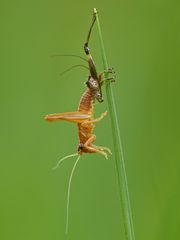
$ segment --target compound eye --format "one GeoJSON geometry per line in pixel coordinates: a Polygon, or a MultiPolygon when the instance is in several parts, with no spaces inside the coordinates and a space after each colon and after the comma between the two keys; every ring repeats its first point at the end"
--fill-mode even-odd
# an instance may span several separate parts
{"type": "Polygon", "coordinates": [[[96,98],[101,98],[101,95],[98,91],[96,94],[96,98]]]}
{"type": "Polygon", "coordinates": [[[103,99],[100,93],[98,91],[96,94],[96,98],[99,102],[103,102],[103,99]]]}
{"type": "Polygon", "coordinates": [[[93,82],[92,83],[93,87],[96,87],[97,89],[98,85],[95,81],[93,82]]]}
{"type": "Polygon", "coordinates": [[[80,142],[78,149],[81,150],[84,148],[84,145],[81,143],[80,142]]]}

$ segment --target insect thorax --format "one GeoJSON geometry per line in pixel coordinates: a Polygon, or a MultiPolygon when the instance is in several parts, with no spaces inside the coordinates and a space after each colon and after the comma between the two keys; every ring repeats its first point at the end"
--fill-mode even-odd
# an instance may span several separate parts
{"type": "Polygon", "coordinates": [[[93,93],[93,97],[97,99],[97,101],[102,102],[103,100],[101,90],[101,88],[97,79],[92,78],[94,77],[89,76],[88,79],[88,81],[86,83],[88,87],[92,92],[93,93]]]}

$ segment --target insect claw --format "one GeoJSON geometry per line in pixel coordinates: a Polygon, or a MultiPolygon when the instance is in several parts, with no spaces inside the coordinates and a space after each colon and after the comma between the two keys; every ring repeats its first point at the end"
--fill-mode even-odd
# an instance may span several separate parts
{"type": "Polygon", "coordinates": [[[104,157],[107,159],[108,159],[108,157],[107,153],[103,152],[104,157]]]}
{"type": "Polygon", "coordinates": [[[102,119],[107,115],[108,111],[106,110],[105,112],[101,114],[100,118],[102,119]]]}
{"type": "Polygon", "coordinates": [[[115,77],[114,76],[108,79],[109,80],[112,82],[115,82],[115,77]]]}
{"type": "Polygon", "coordinates": [[[109,67],[111,68],[108,68],[107,72],[109,73],[113,73],[113,67],[109,67]]]}
{"type": "Polygon", "coordinates": [[[115,72],[113,67],[112,67],[108,68],[109,69],[102,71],[105,73],[110,73],[114,74],[115,72]]]}
{"type": "Polygon", "coordinates": [[[98,12],[96,8],[93,9],[93,13],[95,16],[98,12]]]}
{"type": "Polygon", "coordinates": [[[110,149],[105,147],[104,148],[105,152],[106,150],[111,156],[112,154],[112,153],[110,149]]]}
{"type": "Polygon", "coordinates": [[[115,82],[115,77],[107,77],[109,78],[104,78],[103,81],[107,81],[108,83],[108,81],[113,82],[115,82]]]}
{"type": "Polygon", "coordinates": [[[106,154],[106,156],[108,152],[111,156],[112,154],[112,153],[110,149],[106,147],[99,147],[99,150],[103,152],[103,154],[106,154]],[[105,153],[106,150],[107,153],[105,153]]]}

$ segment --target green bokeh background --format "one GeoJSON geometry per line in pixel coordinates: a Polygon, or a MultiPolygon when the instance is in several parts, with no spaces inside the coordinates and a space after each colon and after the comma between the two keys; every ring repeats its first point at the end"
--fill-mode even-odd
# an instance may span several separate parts
{"type": "MultiPolygon", "coordinates": [[[[83,155],[73,178],[70,207],[70,218],[69,235],[65,236],[66,199],[68,178],[75,159],[69,159],[56,171],[51,170],[56,163],[58,158],[75,152],[78,143],[76,125],[65,122],[48,123],[43,120],[43,116],[48,113],[71,111],[75,111],[81,95],[85,88],[84,83],[89,73],[84,69],[76,69],[61,77],[60,72],[73,65],[82,63],[80,59],[64,58],[50,58],[53,53],[72,53],[84,56],[82,48],[90,22],[93,7],[98,7],[109,65],[114,67],[116,71],[116,81],[114,88],[123,143],[130,196],[133,214],[135,232],[137,240],[161,240],[180,239],[180,195],[179,191],[180,177],[180,129],[179,125],[180,119],[179,109],[180,103],[180,69],[179,65],[180,53],[179,43],[180,39],[179,27],[180,23],[180,3],[176,1],[159,0],[117,1],[72,1],[13,0],[0,2],[0,25],[1,33],[0,44],[1,48],[0,55],[0,109],[1,113],[0,122],[1,129],[0,134],[0,240],[47,240],[51,239],[96,240],[123,239],[122,220],[119,202],[114,160],[113,156],[106,160],[100,155],[83,155]]],[[[96,143],[113,148],[109,118],[108,116],[94,129],[97,136],[96,143]]],[[[94,29],[90,45],[99,70],[102,70],[102,64],[97,29],[94,29]]],[[[106,98],[104,103],[96,105],[96,117],[107,109],[106,98]]]]}

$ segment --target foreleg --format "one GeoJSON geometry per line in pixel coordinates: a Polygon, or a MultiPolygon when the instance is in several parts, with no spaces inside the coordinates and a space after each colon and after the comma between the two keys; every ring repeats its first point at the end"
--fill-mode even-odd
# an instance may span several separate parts
{"type": "Polygon", "coordinates": [[[107,110],[106,112],[102,113],[100,117],[95,119],[90,120],[86,120],[81,124],[84,125],[92,123],[96,123],[100,121],[107,115],[107,110]]]}
{"type": "Polygon", "coordinates": [[[108,70],[105,70],[99,74],[98,79],[99,84],[102,86],[105,81],[108,81],[115,82],[115,77],[114,76],[110,77],[104,77],[105,73],[110,74],[114,74],[115,72],[114,73],[113,68],[109,68],[108,70]]]}

